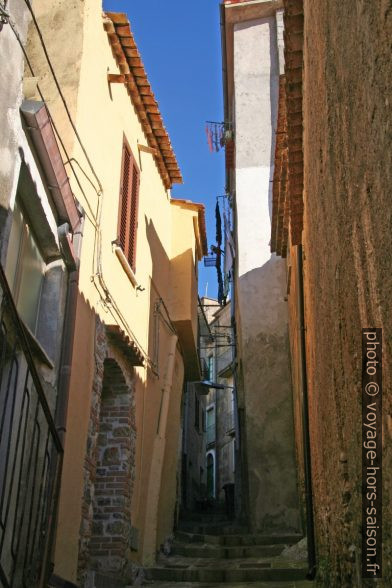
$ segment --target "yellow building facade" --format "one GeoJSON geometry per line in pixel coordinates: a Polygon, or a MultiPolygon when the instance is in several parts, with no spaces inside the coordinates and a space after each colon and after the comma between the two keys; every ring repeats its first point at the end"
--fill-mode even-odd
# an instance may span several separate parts
{"type": "Polygon", "coordinates": [[[172,534],[176,513],[178,456],[181,437],[181,403],[184,381],[200,379],[197,349],[197,263],[207,251],[204,206],[187,201],[171,200],[170,187],[183,179],[125,14],[102,13],[101,0],[88,0],[75,6],[61,0],[54,6],[40,0],[32,3],[36,21],[30,26],[27,50],[35,74],[25,70],[30,100],[45,98],[82,219],[73,244],[78,269],[73,273],[74,289],[67,302],[75,309],[67,326],[71,352],[62,374],[69,381],[67,399],[59,409],[64,426],[64,457],[54,553],[55,576],[82,586],[100,574],[131,581],[138,566],[154,563],[157,552],[172,534]]]}

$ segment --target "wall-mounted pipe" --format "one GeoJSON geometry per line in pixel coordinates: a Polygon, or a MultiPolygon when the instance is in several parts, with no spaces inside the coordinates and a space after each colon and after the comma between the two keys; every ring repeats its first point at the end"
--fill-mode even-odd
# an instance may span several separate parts
{"type": "Polygon", "coordinates": [[[316,555],[313,512],[312,476],[311,469],[311,454],[309,424],[308,396],[305,329],[304,302],[303,265],[303,256],[302,245],[297,245],[297,273],[298,295],[298,315],[300,334],[301,375],[302,397],[302,423],[303,435],[304,457],[305,490],[306,512],[306,524],[308,551],[308,562],[309,568],[307,576],[308,579],[314,579],[316,572],[316,555]]]}

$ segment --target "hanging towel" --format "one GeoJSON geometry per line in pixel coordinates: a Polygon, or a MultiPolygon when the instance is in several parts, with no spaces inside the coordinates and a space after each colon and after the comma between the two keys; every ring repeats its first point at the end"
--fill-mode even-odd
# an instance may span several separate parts
{"type": "Polygon", "coordinates": [[[212,133],[211,129],[207,123],[205,129],[207,137],[207,140],[210,152],[213,152],[213,144],[212,133]]]}

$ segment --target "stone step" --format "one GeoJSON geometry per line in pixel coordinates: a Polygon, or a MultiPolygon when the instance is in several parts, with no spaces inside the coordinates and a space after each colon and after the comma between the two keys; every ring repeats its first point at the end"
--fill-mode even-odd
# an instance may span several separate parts
{"type": "Polygon", "coordinates": [[[187,544],[194,543],[217,545],[229,547],[240,546],[267,545],[277,545],[275,544],[291,545],[297,543],[303,537],[298,534],[276,535],[254,534],[216,534],[194,533],[178,530],[175,534],[176,539],[187,544]]]}
{"type": "Polygon", "coordinates": [[[210,534],[214,535],[225,534],[245,534],[249,533],[249,529],[245,526],[242,526],[234,523],[230,524],[227,520],[220,523],[215,523],[203,524],[180,521],[178,528],[181,531],[197,534],[210,534]]]}
{"type": "Polygon", "coordinates": [[[160,558],[156,566],[145,570],[145,579],[150,580],[172,582],[202,582],[225,583],[267,581],[296,581],[305,580],[307,570],[306,561],[289,561],[278,557],[235,559],[231,560],[196,558],[184,558],[172,556],[160,558]]]}
{"type": "Polygon", "coordinates": [[[187,557],[197,558],[234,559],[254,557],[267,557],[280,555],[285,545],[284,544],[266,545],[237,546],[229,547],[218,545],[190,543],[184,543],[175,541],[171,552],[175,555],[179,555],[187,557]]]}
{"type": "Polygon", "coordinates": [[[299,568],[284,567],[278,568],[264,568],[258,567],[242,569],[199,568],[201,569],[193,568],[184,569],[178,568],[156,568],[145,569],[145,576],[147,580],[173,582],[197,582],[220,583],[226,584],[231,583],[268,582],[291,582],[304,580],[307,572],[307,567],[299,568]]]}
{"type": "Polygon", "coordinates": [[[230,522],[225,512],[202,512],[198,513],[187,513],[180,516],[180,523],[185,522],[183,523],[196,522],[211,522],[209,521],[218,522],[230,522]]]}
{"type": "MultiPolygon", "coordinates": [[[[237,583],[219,583],[189,582],[179,582],[175,584],[175,588],[248,588],[249,586],[252,588],[311,588],[315,585],[313,582],[305,580],[301,581],[294,581],[288,580],[290,581],[255,582],[237,583]]],[[[154,588],[173,588],[173,582],[161,582],[157,581],[150,584],[154,588]]]]}

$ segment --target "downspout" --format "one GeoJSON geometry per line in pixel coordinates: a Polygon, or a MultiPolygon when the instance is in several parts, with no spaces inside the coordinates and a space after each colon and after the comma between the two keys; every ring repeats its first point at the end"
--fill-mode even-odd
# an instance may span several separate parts
{"type": "MultiPolygon", "coordinates": [[[[226,51],[226,34],[225,11],[225,6],[223,2],[220,5],[220,19],[221,39],[222,61],[222,83],[223,87],[224,107],[224,120],[226,120],[228,116],[228,102],[227,79],[227,74],[226,51]]],[[[226,182],[229,180],[227,168],[226,169],[226,182]]]]}
{"type": "Polygon", "coordinates": [[[158,526],[158,511],[166,443],[166,435],[168,424],[168,418],[170,402],[170,394],[173,383],[176,349],[178,339],[177,335],[172,334],[169,341],[167,365],[164,377],[162,389],[161,403],[156,434],[154,441],[152,455],[149,478],[147,493],[146,516],[144,530],[142,561],[142,565],[151,565],[155,563],[156,545],[158,526]]]}
{"type": "Polygon", "coordinates": [[[55,420],[57,430],[64,447],[65,435],[71,373],[74,335],[75,334],[76,312],[79,283],[79,275],[80,255],[83,233],[84,218],[82,217],[78,230],[74,235],[74,245],[76,269],[69,273],[66,303],[64,317],[64,328],[61,355],[60,368],[58,380],[58,396],[55,420]]]}
{"type": "Polygon", "coordinates": [[[298,294],[298,311],[300,334],[301,365],[302,405],[303,436],[304,456],[305,491],[306,513],[306,522],[308,553],[308,563],[309,567],[307,579],[314,579],[316,572],[316,554],[314,528],[311,459],[308,400],[307,370],[306,363],[305,319],[304,312],[304,294],[303,271],[303,256],[302,245],[297,245],[297,272],[298,294]]]}
{"type": "MultiPolygon", "coordinates": [[[[65,446],[66,426],[68,404],[70,385],[72,356],[76,317],[76,312],[79,282],[79,273],[80,255],[83,235],[84,221],[84,216],[81,215],[80,222],[73,238],[74,254],[73,260],[75,269],[69,270],[68,283],[64,316],[60,363],[60,367],[58,377],[58,391],[55,416],[55,425],[63,447],[65,446]]],[[[48,545],[51,560],[53,563],[56,543],[59,500],[62,477],[63,460],[62,459],[59,473],[56,477],[56,486],[54,492],[55,497],[54,501],[56,506],[54,516],[53,531],[50,545],[48,545]]],[[[40,581],[40,588],[44,588],[47,584],[47,579],[43,575],[40,581]]],[[[51,578],[62,583],[62,579],[52,574],[51,578]]],[[[53,476],[57,475],[53,470],[53,476]]]]}

